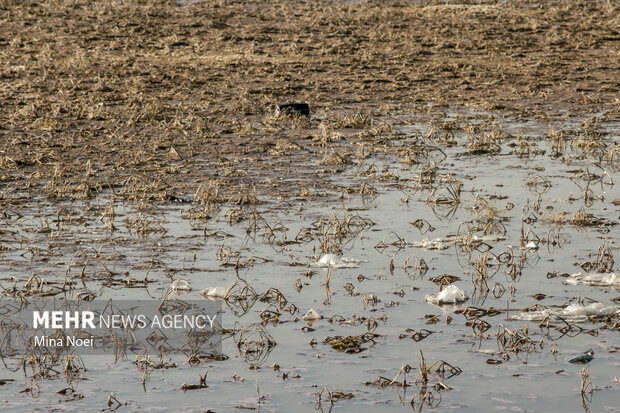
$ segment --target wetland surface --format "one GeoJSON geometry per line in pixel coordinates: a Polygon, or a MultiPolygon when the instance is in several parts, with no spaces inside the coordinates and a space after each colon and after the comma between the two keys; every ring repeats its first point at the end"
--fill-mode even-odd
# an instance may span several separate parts
{"type": "Polygon", "coordinates": [[[0,7],[0,286],[4,302],[49,297],[137,300],[164,300],[174,280],[187,280],[192,291],[178,293],[180,299],[205,300],[203,289],[236,285],[223,297],[222,357],[167,355],[89,356],[51,360],[31,354],[10,354],[3,342],[0,393],[3,411],[59,410],[308,411],[492,411],[618,411],[620,284],[617,279],[620,143],[620,10],[611,2],[507,2],[483,4],[408,2],[283,2],[213,1],[184,5],[171,2],[111,2],[94,3],[77,1],[3,2],[0,7]],[[462,289],[469,299],[455,305],[432,305],[425,299],[451,284],[462,289]],[[276,116],[275,106],[290,102],[308,102],[311,116],[276,116]],[[246,327],[271,344],[250,353],[242,349],[246,327]],[[567,362],[592,348],[594,359],[585,366],[567,362]],[[310,308],[323,318],[303,321],[310,308]],[[322,265],[326,254],[334,254],[332,265],[322,265]]]}

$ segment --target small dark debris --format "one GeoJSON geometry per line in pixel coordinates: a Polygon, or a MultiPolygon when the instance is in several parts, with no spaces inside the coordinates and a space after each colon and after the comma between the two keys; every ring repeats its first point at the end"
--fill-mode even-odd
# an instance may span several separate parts
{"type": "Polygon", "coordinates": [[[179,197],[172,195],[168,198],[169,203],[170,202],[179,203],[192,203],[193,201],[193,200],[189,198],[179,197]]]}
{"type": "Polygon", "coordinates": [[[590,349],[583,354],[574,358],[569,360],[568,362],[572,364],[586,364],[593,360],[593,356],[594,352],[590,349]]]}
{"type": "Polygon", "coordinates": [[[310,112],[309,104],[305,103],[288,103],[286,104],[282,104],[278,105],[278,109],[277,110],[276,115],[298,115],[309,116],[310,112]]]}
{"type": "Polygon", "coordinates": [[[549,272],[547,273],[547,277],[548,279],[560,277],[566,278],[570,276],[570,274],[561,272],[559,271],[552,271],[554,272],[549,272]]]}

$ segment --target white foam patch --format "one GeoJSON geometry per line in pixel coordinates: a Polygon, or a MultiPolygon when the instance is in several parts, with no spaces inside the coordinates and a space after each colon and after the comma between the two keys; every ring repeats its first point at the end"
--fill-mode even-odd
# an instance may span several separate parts
{"type": "Polygon", "coordinates": [[[613,316],[620,313],[620,307],[615,305],[607,306],[601,303],[593,303],[586,306],[578,303],[573,303],[563,309],[548,309],[526,312],[522,312],[512,317],[514,319],[524,321],[541,321],[547,319],[552,321],[583,322],[589,321],[589,317],[613,316]]]}
{"type": "Polygon", "coordinates": [[[325,254],[316,262],[312,264],[312,266],[322,268],[356,268],[361,261],[352,258],[344,257],[340,257],[335,254],[325,254]]]}
{"type": "Polygon", "coordinates": [[[172,282],[169,287],[169,290],[176,292],[179,291],[191,291],[190,283],[185,280],[179,279],[178,279],[172,282]]]}
{"type": "Polygon", "coordinates": [[[321,319],[322,317],[316,310],[312,309],[311,309],[301,318],[305,321],[309,321],[321,319]]]}
{"type": "Polygon", "coordinates": [[[425,239],[421,241],[412,243],[413,247],[426,249],[431,250],[442,250],[447,249],[453,245],[456,241],[454,239],[437,238],[433,239],[425,239]]]}
{"type": "Polygon", "coordinates": [[[574,285],[582,284],[586,285],[599,286],[620,286],[620,275],[613,273],[576,273],[567,278],[563,283],[574,285]]]}
{"type": "Polygon", "coordinates": [[[426,238],[421,241],[409,243],[412,247],[421,248],[429,250],[444,250],[449,248],[456,243],[461,244],[467,244],[473,242],[494,242],[503,240],[506,238],[491,235],[479,236],[473,236],[471,238],[467,236],[459,237],[453,236],[431,239],[426,238]]]}
{"type": "Polygon", "coordinates": [[[208,287],[201,291],[201,295],[211,299],[226,298],[228,294],[230,287],[228,288],[218,286],[216,287],[208,287]]]}
{"type": "Polygon", "coordinates": [[[453,285],[449,285],[437,294],[431,295],[426,295],[426,301],[431,303],[440,305],[445,304],[455,304],[465,302],[469,298],[463,290],[458,287],[453,285]]]}

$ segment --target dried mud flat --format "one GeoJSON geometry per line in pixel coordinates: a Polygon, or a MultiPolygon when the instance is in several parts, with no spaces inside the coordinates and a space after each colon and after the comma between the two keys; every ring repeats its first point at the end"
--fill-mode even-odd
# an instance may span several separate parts
{"type": "Polygon", "coordinates": [[[161,299],[177,293],[200,301],[205,287],[226,306],[223,357],[196,353],[184,358],[139,356],[120,360],[43,357],[33,352],[17,355],[0,342],[0,393],[7,411],[53,408],[59,399],[67,410],[102,409],[205,410],[205,396],[214,409],[357,411],[370,405],[377,411],[445,408],[478,411],[495,408],[612,410],[619,381],[614,375],[620,317],[616,263],[620,201],[616,185],[620,163],[620,10],[614,2],[468,2],[210,1],[201,2],[51,1],[43,2],[0,2],[0,291],[3,298],[23,302],[40,298],[161,299]],[[591,370],[573,371],[566,360],[590,346],[595,349],[591,370]],[[277,103],[308,102],[311,116],[277,115],[277,103]]]}
{"type": "MultiPolygon", "coordinates": [[[[172,2],[6,2],[2,3],[0,117],[0,161],[3,185],[15,191],[28,186],[30,197],[36,194],[88,198],[111,186],[125,197],[166,200],[168,196],[193,194],[202,181],[220,183],[224,199],[238,197],[237,189],[252,186],[264,194],[288,197],[299,188],[300,179],[319,185],[324,179],[309,174],[324,157],[325,141],[331,129],[356,128],[372,131],[373,121],[390,113],[465,106],[480,107],[490,111],[508,111],[522,117],[554,120],[573,116],[618,115],[620,43],[618,8],[611,2],[572,2],[418,5],[407,2],[277,2],[266,5],[253,2],[205,2],[181,7],[172,2]],[[275,104],[294,100],[309,102],[314,113],[321,113],[327,131],[318,129],[319,121],[285,124],[267,119],[275,104]],[[63,188],[48,188],[54,179],[65,184],[63,188]],[[288,184],[271,178],[287,176],[288,184]]],[[[378,138],[367,133],[353,136],[353,142],[373,150],[378,138]]],[[[4,189],[2,203],[24,203],[21,197],[11,200],[11,190],[4,189]]]]}

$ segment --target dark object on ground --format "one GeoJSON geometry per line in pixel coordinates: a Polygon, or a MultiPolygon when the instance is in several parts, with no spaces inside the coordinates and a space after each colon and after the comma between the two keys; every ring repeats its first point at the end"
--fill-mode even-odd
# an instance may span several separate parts
{"type": "Polygon", "coordinates": [[[576,364],[586,364],[590,362],[593,358],[593,354],[594,354],[593,350],[590,349],[583,354],[574,358],[570,360],[569,359],[569,363],[576,364]]]}
{"type": "Polygon", "coordinates": [[[175,195],[171,195],[168,199],[170,202],[183,203],[192,203],[193,201],[192,199],[174,196],[175,195]]]}
{"type": "Polygon", "coordinates": [[[279,104],[276,113],[277,117],[282,114],[295,115],[300,115],[309,116],[310,112],[309,104],[305,103],[289,103],[285,104],[279,104]]]}

